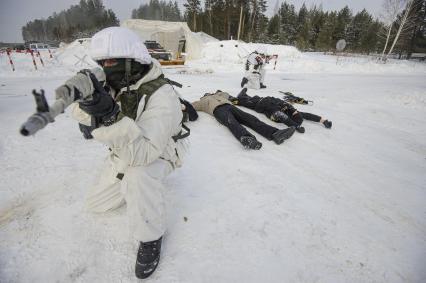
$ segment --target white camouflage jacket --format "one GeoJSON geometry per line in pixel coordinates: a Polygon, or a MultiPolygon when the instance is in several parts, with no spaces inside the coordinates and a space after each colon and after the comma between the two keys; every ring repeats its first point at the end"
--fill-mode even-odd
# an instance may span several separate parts
{"type": "MultiPolygon", "coordinates": [[[[171,85],[167,84],[161,87],[151,95],[148,101],[148,105],[142,113],[146,99],[142,97],[138,106],[137,115],[136,120],[126,117],[108,127],[102,126],[92,131],[94,139],[108,146],[112,151],[123,163],[121,166],[145,166],[160,158],[169,161],[175,167],[180,167],[182,163],[181,158],[185,151],[186,147],[185,141],[181,140],[175,141],[171,138],[181,131],[182,112],[179,97],[171,85]]],[[[143,84],[155,79],[159,77],[162,73],[161,69],[158,62],[154,61],[152,70],[135,84],[130,86],[130,90],[136,90],[143,84]]],[[[81,110],[76,103],[73,109],[73,116],[81,123],[90,125],[90,116],[81,110]]],[[[118,95],[125,90],[123,88],[118,95]]]]}

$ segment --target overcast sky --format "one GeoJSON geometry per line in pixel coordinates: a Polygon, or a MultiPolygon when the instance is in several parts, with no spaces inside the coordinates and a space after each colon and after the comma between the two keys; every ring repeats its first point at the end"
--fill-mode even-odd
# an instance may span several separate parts
{"type": "MultiPolygon", "coordinates": [[[[66,9],[71,5],[77,4],[80,0],[0,0],[0,42],[22,42],[21,27],[25,25],[28,21],[38,18],[46,18],[56,11],[57,12],[66,9]]],[[[355,12],[359,11],[365,8],[374,15],[378,16],[380,12],[381,4],[383,0],[286,0],[287,3],[293,3],[298,10],[304,1],[308,7],[313,4],[322,4],[324,10],[338,10],[347,5],[355,12]]],[[[122,20],[130,18],[131,10],[139,6],[140,4],[149,2],[149,0],[103,0],[105,6],[113,10],[121,21],[122,20]]],[[[270,16],[277,2],[277,0],[268,0],[268,16],[270,16]]],[[[181,6],[187,0],[176,0],[181,6]]],[[[285,0],[278,0],[281,4],[285,0]]]]}

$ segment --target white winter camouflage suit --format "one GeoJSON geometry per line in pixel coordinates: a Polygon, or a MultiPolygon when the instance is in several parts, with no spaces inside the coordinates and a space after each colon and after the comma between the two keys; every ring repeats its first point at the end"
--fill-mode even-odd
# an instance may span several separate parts
{"type": "Polygon", "coordinates": [[[245,76],[248,80],[246,87],[253,89],[260,89],[260,84],[264,82],[265,74],[264,66],[266,62],[265,61],[258,53],[254,52],[248,56],[247,61],[245,67],[246,69],[245,76]],[[248,66],[248,71],[247,69],[248,66]]]}
{"type": "MultiPolygon", "coordinates": [[[[116,209],[126,203],[131,235],[140,241],[145,242],[156,240],[162,236],[166,230],[164,192],[163,179],[172,172],[174,168],[181,166],[181,157],[184,152],[184,145],[182,140],[174,141],[171,136],[177,135],[181,130],[182,113],[179,98],[171,85],[165,84],[152,94],[144,111],[145,98],[142,97],[138,106],[136,120],[126,117],[108,127],[102,126],[92,131],[94,139],[108,146],[111,151],[106,161],[98,183],[90,189],[87,200],[89,211],[100,213],[116,209]],[[117,176],[120,173],[125,174],[121,181],[117,176]]],[[[130,86],[130,90],[136,90],[143,84],[159,77],[163,73],[157,61],[153,61],[153,66],[149,73],[135,84],[130,86]]],[[[90,125],[90,116],[81,110],[76,103],[72,115],[81,123],[90,125]]],[[[118,95],[125,90],[123,88],[118,95]]]]}

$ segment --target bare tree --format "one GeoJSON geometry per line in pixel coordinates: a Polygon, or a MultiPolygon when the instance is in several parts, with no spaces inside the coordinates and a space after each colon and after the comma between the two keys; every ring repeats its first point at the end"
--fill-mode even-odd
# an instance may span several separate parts
{"type": "Polygon", "coordinates": [[[239,23],[238,27],[237,40],[241,39],[240,38],[241,28],[242,21],[243,11],[243,1],[241,1],[240,4],[240,12],[239,23]]]}
{"type": "Polygon", "coordinates": [[[254,29],[254,25],[256,17],[256,13],[258,8],[257,5],[257,0],[251,0],[251,6],[252,10],[251,17],[250,23],[251,21],[251,27],[249,33],[249,40],[251,43],[252,38],[252,34],[254,29]]]}
{"type": "Polygon", "coordinates": [[[386,38],[385,45],[383,49],[381,58],[384,62],[385,61],[387,56],[385,54],[391,35],[394,24],[397,19],[398,15],[402,12],[405,5],[406,0],[384,0],[383,5],[383,10],[382,19],[385,25],[386,33],[386,38]]]}
{"type": "Polygon", "coordinates": [[[186,11],[188,14],[189,17],[192,13],[192,17],[193,31],[195,32],[197,27],[197,23],[196,18],[197,20],[197,15],[199,15],[201,11],[200,0],[187,0],[187,3],[184,4],[185,9],[186,7],[186,11]]]}
{"type": "Polygon", "coordinates": [[[407,0],[406,2],[405,11],[400,21],[398,30],[395,37],[391,47],[387,55],[388,57],[390,53],[391,54],[398,40],[406,25],[410,18],[409,16],[412,8],[413,6],[414,0],[407,0]]]}

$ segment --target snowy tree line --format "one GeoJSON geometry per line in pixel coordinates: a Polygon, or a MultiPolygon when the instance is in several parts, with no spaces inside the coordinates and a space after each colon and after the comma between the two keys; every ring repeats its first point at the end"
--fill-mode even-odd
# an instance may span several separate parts
{"type": "Polygon", "coordinates": [[[331,51],[335,49],[336,42],[340,39],[345,39],[349,50],[355,52],[367,53],[376,51],[379,41],[379,31],[382,27],[382,24],[365,10],[365,9],[353,15],[352,11],[347,6],[339,11],[323,11],[321,7],[313,6],[308,10],[304,3],[298,12],[296,11],[294,5],[284,2],[281,6],[277,14],[273,16],[269,22],[267,30],[265,34],[266,40],[275,43],[294,45],[303,50],[331,51]]]}
{"type": "Polygon", "coordinates": [[[109,26],[119,26],[119,21],[114,12],[110,9],[106,9],[101,0],[80,0],[79,5],[73,5],[68,9],[54,14],[46,19],[37,19],[29,22],[24,26],[22,28],[22,34],[24,41],[60,42],[61,41],[69,42],[77,38],[85,37],[89,37],[99,30],[109,26]]]}
{"type": "Polygon", "coordinates": [[[184,16],[193,31],[202,31],[219,39],[241,39],[247,41],[259,41],[264,39],[262,34],[266,31],[268,24],[268,19],[265,14],[267,7],[267,0],[205,0],[203,10],[199,0],[187,0],[187,4],[184,4],[185,8],[184,16]]]}
{"type": "Polygon", "coordinates": [[[140,7],[132,10],[132,14],[131,15],[132,19],[160,20],[165,21],[182,21],[183,19],[181,12],[178,5],[176,1],[174,2],[168,1],[170,2],[155,0],[150,0],[149,3],[140,5],[140,7]]]}
{"type": "MultiPolygon", "coordinates": [[[[204,0],[204,9],[201,8],[200,0],[187,0],[185,14],[186,20],[193,31],[202,31],[220,39],[241,39],[247,41],[294,45],[302,50],[335,51],[336,42],[340,39],[345,39],[347,43],[347,51],[363,53],[381,52],[386,42],[386,31],[389,31],[389,26],[384,23],[382,19],[375,18],[364,9],[354,15],[348,6],[338,11],[323,11],[322,6],[313,6],[308,9],[304,3],[298,12],[295,6],[284,1],[281,5],[275,8],[275,14],[269,20],[265,15],[266,7],[266,0],[204,0]]],[[[409,6],[408,16],[409,22],[404,28],[403,34],[396,42],[397,33],[407,9],[400,9],[392,23],[390,35],[390,40],[396,43],[394,51],[399,53],[426,52],[426,0],[387,0],[400,2],[400,7],[405,8],[409,6]],[[407,5],[412,2],[411,6],[407,5]]]]}
{"type": "MultiPolygon", "coordinates": [[[[382,53],[384,58],[390,53],[409,54],[416,52],[426,52],[426,0],[384,0],[383,14],[379,19],[375,18],[365,10],[360,11],[355,14],[347,6],[338,11],[324,11],[321,6],[312,6],[308,9],[304,3],[297,12],[294,6],[284,1],[281,5],[275,7],[275,14],[269,19],[265,14],[267,7],[267,0],[204,0],[203,8],[200,0],[187,0],[184,5],[185,9],[182,14],[176,1],[156,0],[152,0],[131,11],[132,18],[172,21],[186,21],[193,31],[202,31],[219,39],[239,39],[250,42],[263,42],[268,43],[294,45],[302,50],[329,51],[334,51],[336,43],[339,39],[345,39],[347,43],[346,51],[364,53],[382,53]]],[[[105,27],[118,25],[119,21],[112,10],[107,10],[104,6],[102,0],[80,0],[79,5],[73,5],[68,9],[59,13],[55,13],[47,19],[37,19],[26,24],[22,29],[24,41],[70,41],[76,38],[90,36],[95,32],[105,27]]]]}

